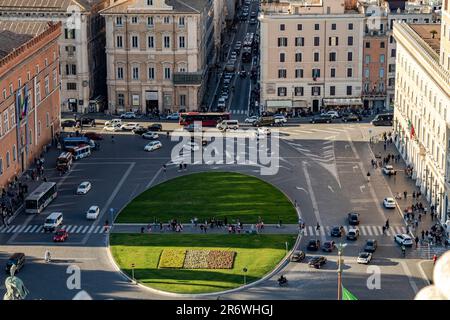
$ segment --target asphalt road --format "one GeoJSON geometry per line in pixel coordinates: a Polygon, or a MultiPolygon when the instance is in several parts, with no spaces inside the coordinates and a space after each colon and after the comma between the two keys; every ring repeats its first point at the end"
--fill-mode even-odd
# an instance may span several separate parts
{"type": "MultiPolygon", "coordinates": [[[[186,173],[179,173],[176,166],[180,160],[171,157],[172,147],[176,144],[164,135],[160,139],[163,145],[162,149],[148,153],[143,151],[146,140],[129,133],[115,134],[115,144],[110,141],[110,134],[106,134],[100,151],[94,152],[91,157],[78,161],[70,172],[61,177],[51,167],[52,159],[47,161],[46,174],[50,180],[58,182],[60,193],[56,200],[42,213],[36,216],[20,215],[13,223],[15,232],[0,232],[0,266],[10,253],[20,251],[26,253],[28,260],[20,275],[31,292],[29,299],[70,299],[80,290],[85,290],[95,299],[141,299],[170,298],[132,284],[125,280],[110,261],[106,246],[108,235],[102,227],[106,219],[111,221],[109,210],[114,207],[116,213],[132,199],[150,186],[170,178],[196,171],[215,170],[219,169],[242,172],[258,176],[280,188],[292,201],[297,200],[299,204],[299,213],[307,226],[307,234],[302,237],[299,249],[304,250],[308,239],[317,238],[323,241],[331,238],[326,231],[334,225],[346,225],[346,212],[356,211],[361,214],[361,237],[356,241],[341,240],[349,245],[344,249],[344,286],[361,299],[412,299],[416,291],[427,284],[418,265],[421,260],[414,256],[403,259],[391,236],[381,234],[378,230],[388,217],[393,231],[401,231],[403,223],[397,210],[385,210],[380,203],[391,191],[380,173],[373,173],[371,182],[367,183],[365,175],[372,157],[367,141],[369,136],[387,130],[381,127],[376,128],[366,124],[348,124],[335,123],[290,125],[280,128],[279,157],[278,171],[273,175],[260,175],[260,168],[254,166],[218,164],[189,165],[186,173]],[[53,244],[50,235],[39,230],[46,215],[54,211],[63,211],[65,225],[71,229],[67,243],[53,244]],[[378,239],[379,247],[370,266],[379,266],[373,270],[356,263],[356,256],[368,238],[378,239]],[[100,205],[101,217],[94,222],[85,220],[85,211],[92,205],[100,205]],[[75,196],[74,192],[79,183],[86,180],[92,182],[93,188],[86,196],[75,196]],[[369,290],[366,284],[371,274],[380,271],[381,285],[379,289],[369,290]],[[70,285],[73,268],[81,270],[80,286],[70,285]],[[50,250],[56,262],[45,265],[43,258],[46,249],[50,250]],[[322,233],[309,232],[318,222],[321,226],[322,233]],[[169,164],[166,175],[161,171],[162,164],[169,164]]],[[[252,288],[221,296],[226,299],[335,299],[337,284],[337,253],[319,253],[327,256],[329,262],[321,270],[309,269],[306,263],[289,263],[282,272],[289,280],[288,288],[279,288],[276,282],[278,275],[252,288]]],[[[0,284],[4,284],[4,275],[1,275],[0,284]]],[[[308,253],[307,260],[316,253],[308,253]]]]}

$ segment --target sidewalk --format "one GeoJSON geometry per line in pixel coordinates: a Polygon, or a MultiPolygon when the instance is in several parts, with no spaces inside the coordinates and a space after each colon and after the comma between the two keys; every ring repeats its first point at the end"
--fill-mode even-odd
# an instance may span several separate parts
{"type": "MultiPolygon", "coordinates": [[[[392,165],[396,171],[396,175],[389,176],[383,174],[381,166],[376,169],[371,168],[371,172],[375,172],[380,175],[384,176],[385,181],[392,191],[394,195],[400,194],[402,198],[396,200],[397,204],[404,214],[406,208],[410,207],[414,204],[422,202],[424,208],[427,208],[427,213],[415,211],[414,216],[409,222],[404,217],[405,226],[409,226],[410,234],[413,238],[419,237],[419,242],[418,251],[423,251],[419,255],[426,259],[434,254],[441,254],[447,250],[443,245],[438,246],[433,244],[429,247],[427,236],[422,240],[422,230],[430,232],[434,225],[440,223],[435,216],[432,221],[430,211],[430,205],[423,194],[419,197],[413,197],[413,192],[417,193],[420,189],[416,185],[414,180],[406,174],[406,164],[402,156],[398,162],[390,160],[388,164],[392,165]],[[415,227],[415,219],[418,223],[418,228],[415,227]],[[406,200],[404,197],[405,190],[407,194],[406,200]],[[418,218],[420,214],[421,219],[418,218]]],[[[381,154],[381,158],[375,159],[378,161],[382,160],[389,154],[397,156],[399,153],[394,143],[388,143],[384,151],[384,141],[381,136],[378,142],[371,143],[370,147],[374,155],[381,154]]]]}

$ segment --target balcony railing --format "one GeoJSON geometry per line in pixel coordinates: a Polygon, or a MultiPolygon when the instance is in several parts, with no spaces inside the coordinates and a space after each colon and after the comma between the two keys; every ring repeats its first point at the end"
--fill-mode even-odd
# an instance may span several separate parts
{"type": "Polygon", "coordinates": [[[203,78],[203,74],[200,72],[179,72],[173,74],[173,81],[174,85],[200,85],[202,82],[203,78]]]}

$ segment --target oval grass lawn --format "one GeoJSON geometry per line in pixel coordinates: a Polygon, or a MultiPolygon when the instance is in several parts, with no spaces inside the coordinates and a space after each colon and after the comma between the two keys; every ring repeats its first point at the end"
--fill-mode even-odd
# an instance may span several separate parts
{"type": "Polygon", "coordinates": [[[116,223],[151,223],[155,221],[166,223],[174,218],[183,223],[188,223],[196,216],[199,222],[212,218],[223,220],[226,216],[229,224],[239,219],[242,223],[252,224],[257,223],[259,216],[266,223],[277,223],[281,219],[282,223],[297,223],[298,219],[295,209],[285,195],[279,190],[270,184],[258,178],[237,173],[227,172],[205,172],[182,176],[157,185],[142,193],[126,206],[117,218],[116,223]]]}
{"type": "Polygon", "coordinates": [[[168,292],[193,294],[217,292],[227,290],[244,285],[243,268],[247,268],[246,278],[247,284],[261,278],[276,266],[286,254],[286,241],[290,250],[296,239],[297,235],[284,235],[216,234],[110,234],[110,236],[110,244],[113,257],[123,271],[131,277],[131,264],[135,264],[134,273],[137,280],[147,286],[168,292]],[[158,268],[159,259],[163,249],[219,249],[236,251],[233,269],[164,269],[158,268]]]}

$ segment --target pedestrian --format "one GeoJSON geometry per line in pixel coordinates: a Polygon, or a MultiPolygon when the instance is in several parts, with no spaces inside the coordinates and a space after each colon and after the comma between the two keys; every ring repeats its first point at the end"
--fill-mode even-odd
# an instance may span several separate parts
{"type": "Polygon", "coordinates": [[[165,164],[163,166],[163,170],[164,174],[166,174],[167,168],[165,164]]]}
{"type": "Polygon", "coordinates": [[[387,227],[383,225],[382,228],[382,234],[385,235],[386,228],[387,227]]]}
{"type": "Polygon", "coordinates": [[[407,191],[404,191],[403,194],[404,195],[404,199],[408,198],[407,197],[407,191]]]}
{"type": "Polygon", "coordinates": [[[417,235],[415,238],[416,250],[418,247],[419,238],[417,235]]]}
{"type": "Polygon", "coordinates": [[[321,230],[320,229],[320,225],[317,221],[316,230],[317,231],[321,230]]]}
{"type": "Polygon", "coordinates": [[[414,224],[417,229],[418,225],[418,220],[416,219],[415,218],[414,223],[414,224]]]}
{"type": "Polygon", "coordinates": [[[434,219],[434,211],[431,211],[430,215],[431,217],[431,221],[435,220],[434,219]]]}
{"type": "Polygon", "coordinates": [[[416,197],[416,193],[415,190],[412,194],[413,199],[417,198],[416,197]]]}
{"type": "Polygon", "coordinates": [[[425,217],[427,213],[427,207],[426,206],[423,210],[424,212],[425,217]]]}
{"type": "Polygon", "coordinates": [[[422,241],[423,239],[424,241],[425,235],[425,233],[423,229],[421,232],[422,241]]]}
{"type": "Polygon", "coordinates": [[[144,233],[144,229],[146,228],[142,227],[141,228],[141,233],[144,233]]]}
{"type": "Polygon", "coordinates": [[[370,182],[370,176],[371,176],[369,171],[368,173],[367,171],[367,181],[370,182]]]}
{"type": "Polygon", "coordinates": [[[437,256],[435,253],[433,256],[433,264],[434,266],[437,260],[437,256]]]}
{"type": "Polygon", "coordinates": [[[183,167],[186,172],[187,168],[187,163],[184,163],[183,166],[183,167]]]}
{"type": "Polygon", "coordinates": [[[181,172],[183,168],[183,163],[180,163],[179,166],[179,172],[181,172]]]}
{"type": "Polygon", "coordinates": [[[297,201],[298,200],[294,200],[294,204],[296,208],[298,206],[297,201]]]}
{"type": "Polygon", "coordinates": [[[282,226],[282,221],[283,220],[279,219],[278,226],[280,229],[282,226]]]}
{"type": "Polygon", "coordinates": [[[387,146],[386,142],[384,142],[384,151],[386,151],[386,146],[387,146]]]}
{"type": "Polygon", "coordinates": [[[422,216],[420,212],[418,215],[418,219],[420,223],[421,221],[421,216],[422,216]]]}
{"type": "Polygon", "coordinates": [[[389,219],[387,219],[385,223],[386,230],[387,229],[389,229],[389,219]]]}

